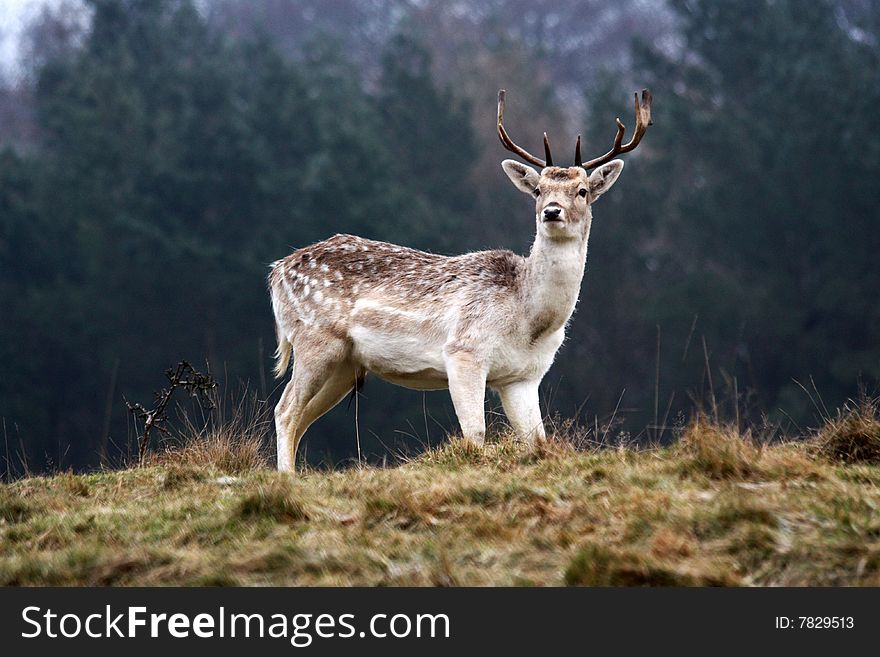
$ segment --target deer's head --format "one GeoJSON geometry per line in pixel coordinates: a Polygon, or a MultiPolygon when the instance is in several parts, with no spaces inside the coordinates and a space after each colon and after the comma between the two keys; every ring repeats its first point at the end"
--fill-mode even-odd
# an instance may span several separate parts
{"type": "Polygon", "coordinates": [[[540,172],[514,160],[506,160],[501,164],[505,172],[517,188],[533,197],[536,203],[536,220],[539,233],[551,239],[576,239],[586,235],[592,218],[590,206],[600,196],[611,188],[623,170],[624,162],[614,156],[634,150],[651,124],[651,92],[643,89],[641,99],[635,93],[635,107],[636,127],[633,136],[627,144],[622,143],[626,126],[617,118],[617,132],[612,149],[603,155],[583,163],[581,157],[581,136],[577,137],[575,152],[575,165],[571,167],[554,166],[547,134],[544,134],[545,161],[537,158],[515,144],[506,132],[503,123],[505,91],[501,89],[498,96],[497,128],[500,139],[505,148],[540,168],[540,172]]]}

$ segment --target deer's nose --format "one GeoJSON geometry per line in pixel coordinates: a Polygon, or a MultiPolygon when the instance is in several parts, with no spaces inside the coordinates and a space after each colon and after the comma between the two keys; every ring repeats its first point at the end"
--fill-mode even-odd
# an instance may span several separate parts
{"type": "Polygon", "coordinates": [[[543,209],[544,221],[555,221],[560,219],[561,209],[560,207],[555,207],[551,206],[543,209]]]}

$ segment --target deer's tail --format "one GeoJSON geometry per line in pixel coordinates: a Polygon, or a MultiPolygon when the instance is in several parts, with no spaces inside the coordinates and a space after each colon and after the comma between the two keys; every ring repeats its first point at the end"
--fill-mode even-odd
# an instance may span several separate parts
{"type": "Polygon", "coordinates": [[[286,372],[289,366],[292,352],[292,345],[284,335],[279,330],[278,335],[278,345],[275,354],[275,358],[276,362],[274,368],[274,372],[275,378],[281,378],[286,372]]]}
{"type": "Polygon", "coordinates": [[[278,262],[272,264],[269,279],[269,285],[273,314],[275,318],[275,328],[277,343],[277,347],[274,355],[275,361],[274,372],[275,378],[281,378],[287,371],[290,363],[292,352],[292,345],[285,331],[281,325],[280,316],[280,305],[278,297],[278,272],[277,268],[278,262]]]}

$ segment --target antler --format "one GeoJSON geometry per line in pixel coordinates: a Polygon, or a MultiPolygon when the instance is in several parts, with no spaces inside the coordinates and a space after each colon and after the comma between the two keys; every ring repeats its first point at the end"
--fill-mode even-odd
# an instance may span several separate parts
{"type": "Polygon", "coordinates": [[[576,164],[588,170],[594,168],[611,160],[617,155],[631,151],[636,148],[647,130],[648,126],[652,125],[651,110],[652,95],[649,89],[644,89],[640,100],[637,91],[635,95],[635,112],[636,126],[633,136],[628,143],[622,144],[625,128],[624,124],[617,118],[617,132],[612,149],[604,155],[593,159],[585,163],[581,162],[580,155],[580,135],[577,140],[575,157],[576,164]]]}
{"type": "Polygon", "coordinates": [[[553,164],[549,141],[545,131],[543,138],[546,161],[538,158],[532,155],[525,150],[514,143],[507,133],[503,125],[503,119],[506,91],[502,88],[498,93],[497,120],[497,127],[499,138],[506,149],[514,153],[523,159],[533,164],[542,168],[546,166],[553,166],[553,164]]]}

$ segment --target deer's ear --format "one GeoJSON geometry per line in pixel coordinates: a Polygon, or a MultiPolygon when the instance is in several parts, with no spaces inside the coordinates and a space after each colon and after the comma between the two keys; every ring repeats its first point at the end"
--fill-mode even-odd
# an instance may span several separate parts
{"type": "Polygon", "coordinates": [[[537,171],[530,167],[513,160],[509,159],[502,162],[502,167],[504,171],[517,188],[523,192],[532,195],[538,184],[540,177],[537,171]]]}
{"type": "Polygon", "coordinates": [[[615,159],[601,166],[590,174],[589,179],[590,197],[594,200],[611,188],[618,178],[624,166],[624,162],[619,159],[615,159]]]}

